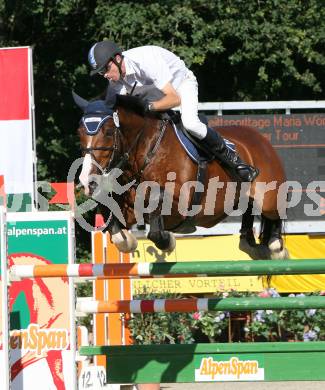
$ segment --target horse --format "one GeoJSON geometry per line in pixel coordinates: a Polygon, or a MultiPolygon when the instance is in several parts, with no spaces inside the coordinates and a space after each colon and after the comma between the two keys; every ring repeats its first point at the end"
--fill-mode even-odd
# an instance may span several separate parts
{"type": "Polygon", "coordinates": [[[284,189],[286,178],[284,168],[278,155],[268,140],[254,128],[243,126],[219,127],[215,129],[225,138],[233,143],[243,160],[259,169],[259,174],[253,183],[240,183],[232,179],[227,169],[212,158],[201,156],[196,163],[175,135],[175,122],[170,114],[154,112],[144,112],[141,97],[133,95],[119,95],[101,100],[88,101],[73,92],[74,101],[84,112],[77,130],[84,159],[81,173],[79,179],[87,195],[94,196],[100,183],[92,178],[99,174],[102,179],[117,170],[114,174],[114,185],[123,189],[112,194],[113,210],[118,203],[121,218],[112,217],[106,228],[111,234],[112,241],[123,253],[135,250],[137,242],[130,230],[132,225],[150,224],[148,238],[162,251],[171,252],[175,246],[174,233],[192,233],[199,227],[211,228],[228,217],[230,204],[233,204],[232,212],[241,214],[240,248],[253,258],[287,258],[288,254],[282,235],[287,201],[284,189]],[[261,217],[261,231],[258,243],[255,239],[253,225],[256,214],[261,217]]]}

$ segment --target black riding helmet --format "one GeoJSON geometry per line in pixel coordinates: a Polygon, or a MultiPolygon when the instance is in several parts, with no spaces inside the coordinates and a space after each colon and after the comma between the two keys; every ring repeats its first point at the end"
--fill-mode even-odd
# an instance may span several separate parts
{"type": "Polygon", "coordinates": [[[112,58],[116,64],[114,58],[116,54],[122,55],[122,51],[115,43],[111,41],[106,40],[97,43],[93,45],[89,51],[88,56],[88,60],[91,67],[93,69],[90,73],[91,77],[92,76],[105,69],[105,67],[112,58]]]}

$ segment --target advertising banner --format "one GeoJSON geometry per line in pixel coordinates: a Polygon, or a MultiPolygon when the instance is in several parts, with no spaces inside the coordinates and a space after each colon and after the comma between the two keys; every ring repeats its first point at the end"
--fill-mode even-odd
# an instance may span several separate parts
{"type": "Polygon", "coordinates": [[[0,389],[9,389],[9,326],[8,303],[7,278],[7,270],[6,263],[7,251],[6,228],[5,213],[5,209],[0,206],[0,266],[1,264],[0,271],[0,368],[0,389]]]}
{"type": "Polygon", "coordinates": [[[0,150],[0,175],[4,175],[6,183],[6,192],[9,200],[8,206],[11,211],[20,211],[30,209],[34,198],[35,152],[33,124],[33,103],[32,66],[32,49],[28,47],[18,47],[14,48],[0,48],[0,90],[6,92],[0,94],[0,133],[1,137],[0,150]]]}
{"type": "MultiPolygon", "coordinates": [[[[23,384],[23,388],[29,389],[53,389],[68,390],[76,388],[75,344],[74,293],[73,281],[68,278],[34,278],[12,282],[9,289],[10,315],[10,347],[11,383],[12,389],[21,389],[23,384]]],[[[27,213],[9,213],[7,220],[8,250],[8,259],[9,267],[16,265],[33,265],[65,263],[72,263],[74,258],[74,238],[71,214],[67,212],[45,212],[27,213]]]]}
{"type": "Polygon", "coordinates": [[[195,369],[195,382],[212,382],[243,381],[264,381],[264,361],[263,356],[255,355],[224,355],[220,356],[216,354],[203,357],[195,357],[195,369]]]}
{"type": "MultiPolygon", "coordinates": [[[[209,124],[212,126],[248,126],[257,129],[263,136],[269,140],[278,153],[283,162],[287,178],[291,185],[289,188],[289,200],[288,221],[323,221],[325,212],[325,113],[300,113],[298,114],[279,114],[257,115],[225,115],[209,118],[209,124]]],[[[238,220],[233,217],[228,220],[238,220]]]]}

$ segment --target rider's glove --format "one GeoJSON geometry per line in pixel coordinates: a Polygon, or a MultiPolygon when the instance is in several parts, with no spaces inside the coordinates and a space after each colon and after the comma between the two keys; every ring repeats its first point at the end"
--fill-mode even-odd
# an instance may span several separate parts
{"type": "Polygon", "coordinates": [[[152,103],[145,99],[139,99],[139,103],[142,109],[143,114],[148,114],[152,109],[152,103]]]}

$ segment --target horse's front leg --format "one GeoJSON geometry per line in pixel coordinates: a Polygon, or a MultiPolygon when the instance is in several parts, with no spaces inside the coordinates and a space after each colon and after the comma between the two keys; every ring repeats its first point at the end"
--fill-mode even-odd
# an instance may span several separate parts
{"type": "Polygon", "coordinates": [[[175,248],[176,244],[176,240],[174,234],[165,230],[164,229],[164,225],[163,216],[161,215],[163,195],[163,191],[161,188],[160,195],[159,204],[156,210],[149,214],[149,221],[150,229],[147,237],[154,243],[157,248],[165,252],[172,252],[175,248]]]}
{"type": "Polygon", "coordinates": [[[111,221],[106,229],[110,232],[111,240],[118,250],[124,253],[127,253],[135,251],[138,245],[138,242],[136,238],[128,229],[122,228],[118,220],[113,216],[111,221]]]}
{"type": "Polygon", "coordinates": [[[176,240],[174,234],[170,232],[164,230],[164,224],[162,215],[152,214],[149,217],[150,231],[149,229],[148,237],[155,245],[159,249],[165,252],[172,252],[175,248],[176,244],[176,240]]]}
{"type": "Polygon", "coordinates": [[[102,215],[106,221],[109,221],[106,226],[104,230],[110,232],[111,240],[118,250],[124,253],[128,253],[136,250],[138,243],[136,238],[129,230],[125,229],[109,208],[105,207],[101,204],[99,204],[99,210],[102,215]]]}

